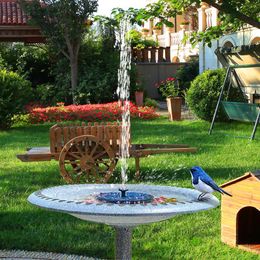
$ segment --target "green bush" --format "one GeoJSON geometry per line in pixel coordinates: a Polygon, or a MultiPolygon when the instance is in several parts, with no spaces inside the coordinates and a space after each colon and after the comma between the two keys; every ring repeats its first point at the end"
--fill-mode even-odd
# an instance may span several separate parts
{"type": "Polygon", "coordinates": [[[54,106],[59,102],[71,103],[67,101],[69,96],[70,90],[70,86],[66,85],[63,86],[63,88],[59,88],[57,85],[51,84],[40,84],[42,85],[38,85],[34,90],[33,88],[34,98],[34,102],[44,106],[54,106]]]}
{"type": "Polygon", "coordinates": [[[157,104],[156,100],[150,98],[146,98],[144,104],[146,106],[156,108],[158,107],[158,102],[157,104]]]}
{"type": "Polygon", "coordinates": [[[138,31],[133,29],[128,32],[128,36],[131,41],[131,45],[132,47],[136,47],[137,49],[141,49],[149,47],[158,47],[159,45],[157,41],[155,41],[152,39],[143,38],[142,33],[138,31]]]}
{"type": "MultiPolygon", "coordinates": [[[[110,102],[116,99],[117,79],[117,74],[119,62],[119,53],[118,49],[114,48],[114,39],[109,35],[98,35],[93,32],[88,34],[84,39],[80,49],[79,58],[78,85],[75,91],[76,102],[79,104],[94,103],[103,103],[110,102]]],[[[48,89],[49,92],[48,99],[45,103],[49,100],[55,100],[59,102],[65,102],[65,104],[71,104],[72,100],[70,99],[71,95],[70,84],[70,70],[67,58],[61,56],[52,72],[55,78],[55,82],[54,87],[48,89]]],[[[55,104],[55,101],[50,104],[55,104]]]]}
{"type": "MultiPolygon", "coordinates": [[[[192,81],[191,86],[186,95],[186,99],[191,110],[200,118],[204,120],[211,121],[215,110],[218,98],[220,93],[221,87],[224,81],[226,70],[224,69],[219,69],[215,70],[208,70],[199,75],[192,81]]],[[[230,88],[229,99],[233,101],[242,101],[244,96],[239,92],[237,88],[230,88]]],[[[226,119],[226,116],[221,106],[217,116],[217,120],[222,121],[226,119]]],[[[225,91],[223,99],[225,99],[227,95],[225,91]]]]}
{"type": "Polygon", "coordinates": [[[186,93],[187,91],[190,87],[191,82],[195,79],[195,77],[199,75],[199,65],[198,58],[192,58],[188,63],[178,68],[176,72],[176,78],[178,79],[179,87],[179,88],[182,93],[186,93]]]}
{"type": "Polygon", "coordinates": [[[25,45],[21,43],[0,43],[0,69],[5,69],[19,73],[21,75],[32,83],[32,88],[39,84],[44,84],[48,82],[53,82],[53,78],[50,70],[51,66],[55,64],[55,61],[51,61],[50,56],[54,56],[49,49],[47,45],[45,47],[31,46],[25,45]]]}
{"type": "Polygon", "coordinates": [[[31,98],[31,87],[30,82],[24,79],[15,72],[9,72],[6,70],[0,70],[0,125],[0,129],[6,129],[10,128],[12,121],[12,117],[16,114],[18,114],[22,112],[25,104],[29,103],[31,98]]]}
{"type": "Polygon", "coordinates": [[[25,126],[30,124],[30,115],[28,114],[17,114],[13,116],[12,119],[12,125],[19,126],[25,126]]]}

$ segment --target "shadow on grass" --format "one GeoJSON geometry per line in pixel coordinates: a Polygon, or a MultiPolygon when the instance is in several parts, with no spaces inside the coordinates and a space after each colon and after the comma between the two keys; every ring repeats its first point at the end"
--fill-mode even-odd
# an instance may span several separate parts
{"type": "Polygon", "coordinates": [[[38,126],[34,125],[32,126],[24,127],[20,127],[14,128],[7,132],[0,132],[0,144],[3,148],[14,147],[25,151],[27,147],[40,146],[49,146],[49,130],[50,126],[48,125],[40,125],[38,126]]]}
{"type": "Polygon", "coordinates": [[[110,227],[104,225],[87,222],[80,220],[66,214],[55,212],[50,212],[39,209],[33,206],[28,205],[23,211],[19,212],[10,211],[0,212],[0,248],[9,250],[14,249],[19,250],[40,251],[73,254],[77,254],[107,259],[113,259],[114,251],[114,230],[110,227]]]}
{"type": "MultiPolygon", "coordinates": [[[[0,194],[1,198],[0,211],[0,247],[8,249],[18,249],[77,254],[112,259],[114,255],[114,232],[112,228],[99,224],[91,224],[61,213],[44,211],[28,204],[26,200],[29,194],[36,190],[52,186],[66,184],[59,175],[58,161],[35,163],[23,163],[15,158],[15,154],[29,146],[49,146],[49,129],[52,124],[14,128],[9,132],[0,132],[0,194]]],[[[189,168],[195,165],[201,165],[215,181],[219,184],[242,175],[250,169],[254,170],[259,162],[259,141],[250,142],[224,136],[224,133],[247,134],[252,130],[247,124],[216,124],[216,130],[212,136],[208,135],[208,123],[200,121],[170,123],[164,119],[159,119],[154,121],[133,121],[131,126],[133,137],[133,143],[184,143],[198,147],[198,152],[194,154],[181,154],[157,155],[141,159],[141,182],[182,186],[191,188],[189,168]]],[[[180,255],[188,250],[187,245],[195,235],[199,238],[192,241],[195,245],[191,250],[197,250],[197,246],[202,244],[198,252],[193,255],[186,254],[187,259],[199,258],[204,250],[203,245],[207,242],[206,250],[210,251],[211,247],[210,241],[216,237],[216,226],[219,226],[219,217],[210,212],[203,218],[194,214],[186,219],[176,216],[176,223],[169,221],[164,225],[166,233],[161,235],[161,228],[159,223],[153,228],[141,227],[137,233],[143,232],[144,242],[142,235],[136,239],[135,254],[140,259],[168,259],[176,254],[180,255]],[[198,229],[205,224],[209,227],[213,226],[214,230],[210,234],[207,228],[202,234],[198,229]],[[168,239],[173,245],[165,245],[168,239]],[[150,258],[143,258],[144,254],[150,258]],[[207,241],[203,240],[205,235],[207,241]],[[173,247],[176,241],[176,248],[173,247]]],[[[119,165],[109,182],[121,182],[119,165]]],[[[134,183],[134,166],[133,159],[131,159],[129,180],[134,183]]],[[[222,254],[222,247],[214,253],[222,254]]],[[[219,213],[219,208],[215,211],[219,213]]],[[[239,257],[241,255],[232,254],[239,257]]]]}

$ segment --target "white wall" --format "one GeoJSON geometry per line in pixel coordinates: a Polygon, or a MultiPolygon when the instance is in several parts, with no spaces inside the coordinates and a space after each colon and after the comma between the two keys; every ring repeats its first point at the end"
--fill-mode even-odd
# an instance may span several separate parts
{"type": "Polygon", "coordinates": [[[229,42],[234,46],[249,45],[251,44],[253,40],[260,37],[260,30],[251,27],[232,34],[226,35],[222,37],[218,40],[213,41],[212,43],[212,47],[210,48],[206,46],[203,46],[203,42],[199,44],[199,59],[200,73],[208,69],[216,69],[221,67],[221,65],[218,61],[216,56],[214,52],[217,47],[222,47],[229,42]]]}

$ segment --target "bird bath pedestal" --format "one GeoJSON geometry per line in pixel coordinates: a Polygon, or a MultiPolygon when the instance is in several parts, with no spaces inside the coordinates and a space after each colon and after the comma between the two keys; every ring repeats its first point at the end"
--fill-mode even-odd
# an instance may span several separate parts
{"type": "Polygon", "coordinates": [[[35,192],[29,196],[28,201],[35,205],[47,209],[67,213],[83,220],[107,224],[116,228],[116,254],[115,258],[124,260],[131,259],[131,243],[132,229],[134,226],[156,222],[168,219],[176,215],[190,213],[209,209],[217,207],[219,203],[218,199],[211,195],[206,200],[202,201],[197,200],[199,193],[198,191],[189,189],[167,186],[143,185],[127,185],[128,193],[144,194],[149,196],[147,202],[142,201],[140,203],[128,201],[115,203],[111,202],[107,202],[101,198],[110,193],[114,195],[117,193],[121,186],[116,184],[84,184],[80,185],[69,185],[53,187],[35,192]]]}

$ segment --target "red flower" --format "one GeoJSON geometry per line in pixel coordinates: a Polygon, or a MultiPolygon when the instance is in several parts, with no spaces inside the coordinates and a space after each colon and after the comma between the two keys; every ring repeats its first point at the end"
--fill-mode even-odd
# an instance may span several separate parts
{"type": "MultiPolygon", "coordinates": [[[[79,120],[95,121],[120,120],[122,113],[122,106],[117,102],[112,103],[100,104],[74,105],[65,106],[61,107],[57,107],[35,108],[30,111],[30,120],[32,123],[36,123],[51,122],[79,120]]],[[[128,101],[127,105],[130,109],[131,117],[136,118],[150,119],[158,117],[153,108],[143,107],[138,107],[132,103],[128,101]]]]}

